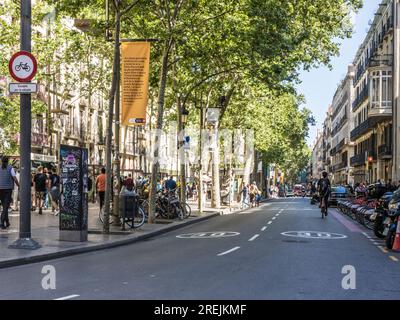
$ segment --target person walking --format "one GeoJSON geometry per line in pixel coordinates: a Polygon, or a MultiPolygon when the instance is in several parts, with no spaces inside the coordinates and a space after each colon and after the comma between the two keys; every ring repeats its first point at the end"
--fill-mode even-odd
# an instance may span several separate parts
{"type": "Polygon", "coordinates": [[[50,179],[50,175],[48,170],[45,166],[43,169],[43,173],[46,177],[46,188],[44,198],[44,208],[47,209],[50,207],[51,198],[50,193],[50,182],[49,184],[50,179]]]}
{"type": "Polygon", "coordinates": [[[242,184],[242,188],[240,192],[240,193],[242,196],[242,200],[241,207],[242,209],[247,207],[249,206],[247,201],[248,191],[248,185],[245,185],[247,184],[243,182],[242,184]]]}
{"type": "Polygon", "coordinates": [[[106,169],[104,168],[101,169],[101,173],[96,179],[96,189],[99,195],[100,205],[100,211],[102,210],[104,203],[105,194],[106,186],[106,169]]]}
{"type": "Polygon", "coordinates": [[[52,172],[50,176],[50,192],[51,198],[52,212],[56,217],[59,213],[59,208],[60,190],[60,177],[57,173],[57,169],[53,167],[52,172]]]}
{"type": "Polygon", "coordinates": [[[34,212],[38,207],[40,216],[42,214],[42,210],[43,202],[47,187],[47,183],[48,183],[47,179],[47,175],[43,173],[43,168],[44,167],[40,166],[37,169],[37,173],[34,177],[33,184],[34,184],[35,194],[35,200],[36,204],[34,212]]]}
{"type": "Polygon", "coordinates": [[[0,176],[0,200],[2,207],[2,211],[0,221],[0,228],[4,230],[5,229],[9,228],[10,224],[8,215],[9,207],[11,203],[12,194],[14,187],[15,183],[19,189],[19,182],[16,176],[16,172],[12,166],[8,164],[10,158],[3,156],[1,161],[0,176]]]}

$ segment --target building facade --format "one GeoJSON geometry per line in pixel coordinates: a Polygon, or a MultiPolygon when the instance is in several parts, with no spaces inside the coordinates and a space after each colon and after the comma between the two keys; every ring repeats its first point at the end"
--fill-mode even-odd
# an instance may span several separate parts
{"type": "MultiPolygon", "coordinates": [[[[331,145],[330,154],[332,158],[330,168],[332,180],[336,184],[372,183],[378,181],[400,180],[400,148],[398,144],[400,115],[397,109],[399,102],[400,67],[399,34],[399,24],[396,14],[399,8],[399,0],[383,0],[379,6],[365,38],[358,50],[352,64],[348,68],[347,74],[338,87],[332,100],[332,113],[328,113],[324,126],[328,123],[332,122],[332,129],[330,133],[331,145]]],[[[328,152],[328,144],[323,151],[328,152]]]]}

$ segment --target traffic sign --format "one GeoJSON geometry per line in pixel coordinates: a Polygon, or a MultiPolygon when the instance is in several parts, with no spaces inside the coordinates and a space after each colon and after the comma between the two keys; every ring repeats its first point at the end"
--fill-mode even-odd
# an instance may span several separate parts
{"type": "Polygon", "coordinates": [[[23,94],[36,93],[37,91],[37,84],[35,83],[10,83],[9,86],[9,90],[10,94],[23,94]]]}
{"type": "Polygon", "coordinates": [[[9,70],[10,74],[16,81],[21,82],[29,82],[33,79],[36,74],[37,70],[37,62],[34,56],[29,52],[25,51],[21,51],[14,54],[11,58],[9,62],[9,70]]]}

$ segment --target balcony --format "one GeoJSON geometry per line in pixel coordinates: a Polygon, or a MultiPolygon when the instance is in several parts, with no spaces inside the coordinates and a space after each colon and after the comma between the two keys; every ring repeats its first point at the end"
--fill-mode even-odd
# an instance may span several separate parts
{"type": "Polygon", "coordinates": [[[380,145],[378,148],[378,158],[381,159],[391,159],[392,157],[392,147],[389,145],[380,145]]]}
{"type": "Polygon", "coordinates": [[[354,129],[352,130],[350,134],[350,138],[353,142],[370,131],[371,130],[379,123],[388,119],[386,115],[384,116],[376,116],[369,118],[354,129]]]}
{"type": "Polygon", "coordinates": [[[387,55],[381,55],[373,56],[370,60],[368,64],[368,68],[386,67],[390,67],[393,66],[393,55],[389,55],[385,54],[387,55]]]}
{"type": "Polygon", "coordinates": [[[392,108],[391,106],[387,107],[384,107],[376,105],[371,103],[371,107],[368,111],[368,116],[371,117],[392,117],[392,108]]]}
{"type": "Polygon", "coordinates": [[[344,114],[344,115],[333,129],[331,133],[332,135],[332,137],[336,135],[341,129],[347,121],[347,114],[344,114]]]}
{"type": "Polygon", "coordinates": [[[332,167],[334,172],[338,171],[347,167],[348,163],[347,165],[347,162],[342,162],[338,164],[337,164],[332,167]]]}
{"type": "Polygon", "coordinates": [[[360,166],[365,164],[365,159],[366,161],[365,154],[366,153],[364,153],[356,155],[351,158],[350,159],[350,165],[353,166],[360,166]]]}
{"type": "Polygon", "coordinates": [[[358,108],[368,97],[368,85],[366,85],[353,102],[352,105],[352,111],[355,112],[358,108]]]}
{"type": "Polygon", "coordinates": [[[339,152],[345,144],[345,139],[342,139],[335,147],[331,149],[331,156],[333,156],[339,152]]]}

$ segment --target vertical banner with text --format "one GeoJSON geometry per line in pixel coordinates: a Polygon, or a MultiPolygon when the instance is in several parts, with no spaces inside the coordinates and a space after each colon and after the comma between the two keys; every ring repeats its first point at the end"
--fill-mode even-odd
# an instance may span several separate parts
{"type": "Polygon", "coordinates": [[[122,117],[121,119],[122,125],[144,125],[146,122],[146,111],[148,100],[149,67],[150,57],[150,42],[123,42],[121,45],[121,57],[122,101],[122,117]]]}

